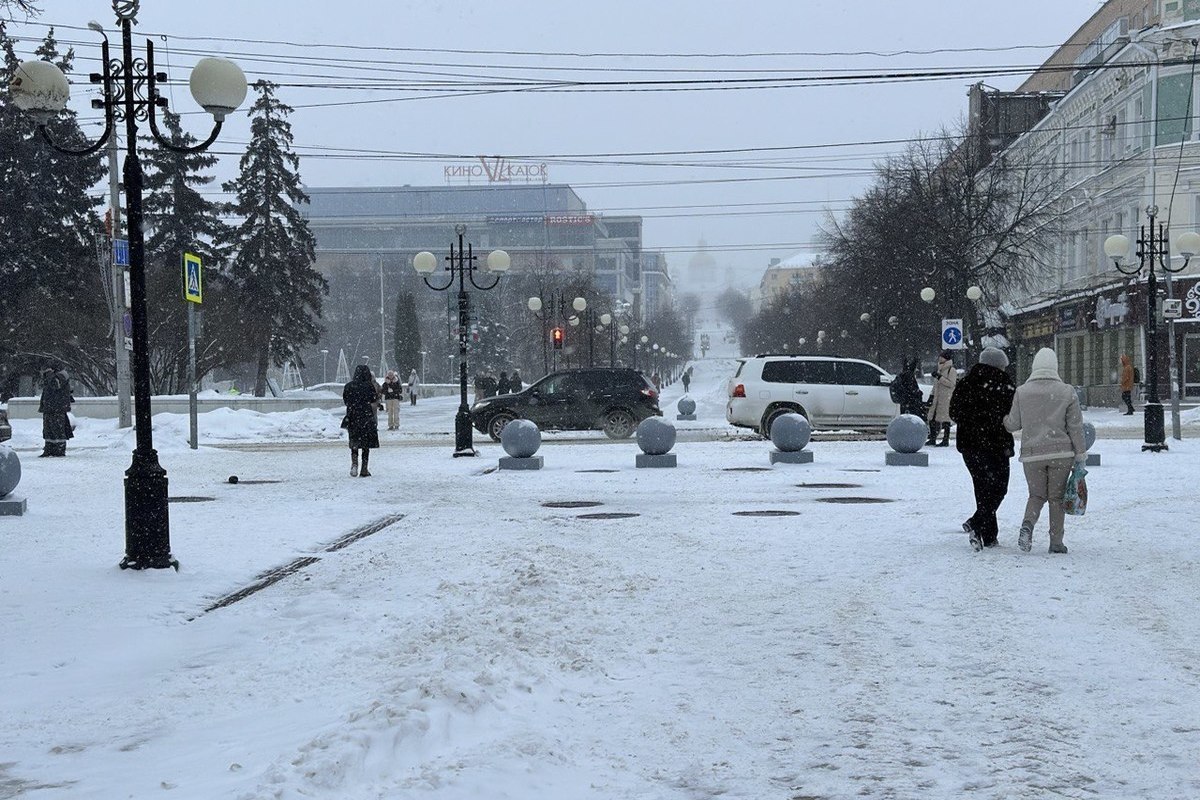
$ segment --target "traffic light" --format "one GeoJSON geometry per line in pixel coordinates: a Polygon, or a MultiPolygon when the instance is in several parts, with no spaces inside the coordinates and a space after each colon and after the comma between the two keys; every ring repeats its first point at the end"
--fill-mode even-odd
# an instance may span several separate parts
{"type": "Polygon", "coordinates": [[[564,329],[560,327],[556,327],[552,329],[551,334],[553,345],[554,350],[561,350],[563,346],[564,336],[564,329]]]}

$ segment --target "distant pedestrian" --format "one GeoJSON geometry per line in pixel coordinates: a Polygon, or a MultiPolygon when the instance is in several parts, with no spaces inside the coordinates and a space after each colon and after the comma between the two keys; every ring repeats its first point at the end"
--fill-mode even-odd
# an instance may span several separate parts
{"type": "Polygon", "coordinates": [[[480,379],[481,391],[482,398],[489,398],[496,395],[497,381],[494,377],[487,373],[483,373],[480,379]]]}
{"type": "Polygon", "coordinates": [[[690,366],[682,373],[681,379],[685,393],[688,393],[691,380],[692,370],[690,366]]]}
{"type": "Polygon", "coordinates": [[[1007,494],[1014,443],[1012,435],[1004,426],[1004,419],[1011,409],[1016,386],[1005,371],[1010,361],[1000,349],[989,347],[980,352],[979,360],[956,386],[951,399],[949,413],[957,425],[956,446],[972,479],[976,504],[974,513],[962,526],[975,550],[998,545],[998,527],[996,512],[1007,494]]]}
{"type": "Polygon", "coordinates": [[[948,448],[951,424],[950,404],[957,380],[957,372],[954,365],[952,351],[946,350],[940,354],[935,372],[935,380],[927,416],[929,422],[930,432],[927,444],[948,448]],[[936,441],[939,428],[944,435],[940,443],[936,441]]]}
{"type": "Polygon", "coordinates": [[[1130,357],[1126,354],[1120,355],[1119,386],[1121,393],[1121,399],[1125,404],[1127,409],[1124,415],[1134,415],[1134,408],[1132,402],[1132,395],[1135,381],[1134,368],[1130,357]]]}
{"type": "Polygon", "coordinates": [[[509,380],[510,386],[510,393],[516,393],[521,391],[524,385],[520,376],[519,371],[514,370],[511,375],[509,380]]]}
{"type": "Polygon", "coordinates": [[[66,370],[60,365],[46,366],[41,370],[42,390],[39,411],[43,416],[43,429],[44,449],[39,457],[65,457],[67,440],[74,437],[68,414],[74,400],[66,370]]]}
{"type": "Polygon", "coordinates": [[[349,434],[349,446],[351,454],[351,477],[369,477],[369,450],[379,448],[377,411],[379,400],[378,389],[369,367],[363,363],[356,367],[353,379],[344,386],[343,397],[346,408],[346,414],[343,423],[349,434]],[[359,467],[361,450],[361,472],[359,467]]]}
{"type": "Polygon", "coordinates": [[[654,372],[651,377],[651,381],[654,386],[657,392],[661,393],[662,382],[660,374],[658,372],[654,372]]]}
{"type": "Polygon", "coordinates": [[[1063,541],[1065,513],[1063,502],[1066,485],[1074,464],[1087,461],[1081,410],[1075,388],[1063,382],[1059,374],[1057,354],[1051,348],[1042,348],[1034,356],[1030,377],[1016,391],[1011,410],[1003,422],[1009,431],[1022,431],[1020,456],[1029,490],[1029,495],[1018,539],[1018,547],[1027,552],[1031,549],[1033,529],[1044,505],[1049,502],[1049,552],[1066,554],[1067,549],[1063,541]]]}
{"type": "Polygon", "coordinates": [[[917,358],[904,360],[901,372],[896,377],[891,385],[891,396],[893,401],[897,403],[901,414],[911,414],[920,417],[925,415],[922,392],[917,380],[916,373],[919,363],[917,358]]]}
{"type": "Polygon", "coordinates": [[[497,385],[497,394],[502,395],[510,393],[510,380],[506,371],[501,371],[499,377],[497,385]]]}
{"type": "Polygon", "coordinates": [[[416,369],[412,368],[408,377],[408,386],[410,405],[416,406],[419,392],[420,380],[416,369]]]}
{"type": "Polygon", "coordinates": [[[399,429],[399,408],[403,393],[403,385],[399,380],[398,374],[390,369],[386,375],[382,388],[382,397],[386,406],[389,431],[399,429]]]}

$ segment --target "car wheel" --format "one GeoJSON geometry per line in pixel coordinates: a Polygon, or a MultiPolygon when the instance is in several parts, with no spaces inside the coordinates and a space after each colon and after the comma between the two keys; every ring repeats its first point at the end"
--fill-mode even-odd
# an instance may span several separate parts
{"type": "Polygon", "coordinates": [[[785,414],[794,413],[799,413],[807,419],[807,415],[802,411],[797,409],[785,407],[769,409],[765,414],[760,425],[760,433],[765,439],[770,439],[770,432],[771,426],[776,419],[785,414]]]}
{"type": "Polygon", "coordinates": [[[603,422],[604,433],[611,439],[622,439],[629,438],[634,432],[636,425],[633,415],[626,410],[618,409],[607,412],[603,422]]]}
{"type": "Polygon", "coordinates": [[[487,425],[487,431],[490,438],[498,443],[501,439],[502,431],[506,425],[516,419],[513,415],[507,412],[499,412],[490,418],[487,425]]]}

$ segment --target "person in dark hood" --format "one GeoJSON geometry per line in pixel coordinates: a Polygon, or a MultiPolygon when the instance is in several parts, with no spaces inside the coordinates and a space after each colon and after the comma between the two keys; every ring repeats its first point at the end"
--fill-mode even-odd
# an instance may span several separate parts
{"type": "Polygon", "coordinates": [[[516,393],[521,391],[524,385],[518,370],[514,370],[509,380],[511,393],[516,393]]]}
{"type": "Polygon", "coordinates": [[[360,363],[356,368],[352,380],[345,385],[342,396],[347,410],[342,424],[348,431],[351,456],[351,477],[369,477],[369,450],[379,447],[377,412],[380,400],[380,391],[368,366],[360,363]],[[361,472],[359,466],[359,456],[361,450],[361,472]]]}
{"type": "Polygon", "coordinates": [[[496,391],[498,395],[504,395],[510,393],[511,390],[509,377],[506,371],[501,371],[499,377],[496,391]]]}
{"type": "Polygon", "coordinates": [[[923,398],[916,376],[919,363],[918,358],[904,359],[902,372],[894,379],[892,386],[892,399],[899,405],[901,414],[912,414],[920,417],[924,417],[923,398]]]}
{"type": "Polygon", "coordinates": [[[69,380],[64,368],[58,365],[44,367],[41,372],[42,390],[39,411],[43,416],[43,427],[44,449],[39,457],[65,457],[67,440],[74,437],[68,414],[74,399],[71,390],[69,380]]]}
{"type": "Polygon", "coordinates": [[[1010,475],[1010,460],[1014,453],[1014,441],[1011,433],[1005,428],[1004,419],[1011,409],[1016,386],[1005,370],[1009,363],[1006,355],[1000,349],[989,347],[980,352],[979,361],[956,386],[950,402],[949,414],[957,426],[956,445],[972,478],[976,503],[975,513],[962,525],[974,550],[996,546],[998,535],[997,511],[1007,493],[1010,475]]]}

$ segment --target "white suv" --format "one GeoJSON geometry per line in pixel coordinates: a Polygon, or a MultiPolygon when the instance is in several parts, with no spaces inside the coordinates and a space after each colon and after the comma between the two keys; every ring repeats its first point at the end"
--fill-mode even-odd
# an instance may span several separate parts
{"type": "Polygon", "coordinates": [[[900,410],[890,397],[890,385],[894,377],[869,361],[829,356],[797,355],[758,355],[741,359],[737,370],[728,385],[727,421],[732,425],[757,429],[764,437],[769,437],[771,423],[781,414],[799,412],[807,418],[814,429],[884,429],[900,410]]]}

